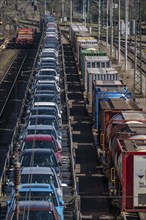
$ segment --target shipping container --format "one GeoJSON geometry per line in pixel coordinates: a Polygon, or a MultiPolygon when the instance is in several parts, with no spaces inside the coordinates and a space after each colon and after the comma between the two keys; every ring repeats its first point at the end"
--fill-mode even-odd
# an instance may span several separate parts
{"type": "MultiPolygon", "coordinates": [[[[146,113],[142,111],[138,111],[134,110],[136,111],[122,111],[114,115],[111,118],[107,125],[105,129],[105,148],[108,149],[110,144],[111,136],[113,136],[117,131],[121,129],[125,126],[124,123],[134,124],[137,123],[145,123],[146,121],[146,113]],[[117,130],[116,131],[116,126],[114,131],[113,128],[115,124],[120,124],[117,126],[117,130]]],[[[146,133],[146,129],[144,132],[146,133]]]]}
{"type": "Polygon", "coordinates": [[[113,156],[112,155],[113,161],[113,167],[111,162],[110,166],[110,172],[109,172],[111,179],[111,181],[114,185],[115,192],[115,196],[118,196],[121,212],[145,212],[146,210],[146,139],[142,140],[128,140],[118,139],[117,142],[116,147],[109,152],[109,157],[110,159],[110,154],[112,150],[113,156]]]}
{"type": "Polygon", "coordinates": [[[76,50],[75,48],[76,53],[77,63],[79,64],[80,49],[80,45],[84,43],[85,44],[97,44],[97,40],[93,37],[89,36],[90,37],[84,36],[86,37],[81,36],[83,37],[76,37],[76,50]]]}
{"type": "Polygon", "coordinates": [[[91,36],[91,35],[88,30],[84,25],[80,24],[72,24],[71,26],[70,24],[69,33],[70,39],[72,46],[75,52],[76,48],[76,37],[83,36],[83,37],[87,36],[91,36]]]}
{"type": "MultiPolygon", "coordinates": [[[[96,50],[100,50],[101,51],[99,48],[98,44],[96,43],[87,42],[85,43],[81,43],[79,47],[79,57],[77,59],[78,64],[79,62],[80,69],[81,67],[81,51],[83,50],[87,50],[85,49],[89,50],[93,50],[91,51],[96,50]]],[[[104,57],[106,54],[105,52],[104,57]]]]}
{"type": "Polygon", "coordinates": [[[81,61],[81,73],[83,81],[85,92],[87,89],[87,69],[90,68],[110,68],[111,66],[111,62],[108,56],[100,56],[96,54],[95,56],[84,56],[82,60],[81,61]]]}
{"type": "Polygon", "coordinates": [[[116,80],[118,81],[114,81],[110,80],[112,81],[93,81],[93,93],[92,98],[93,96],[93,101],[92,105],[93,113],[96,115],[93,115],[95,120],[95,128],[99,129],[99,102],[102,101],[107,101],[108,99],[115,98],[121,98],[127,100],[131,100],[132,98],[132,94],[129,92],[128,87],[124,86],[122,83],[122,81],[116,80]]]}
{"type": "Polygon", "coordinates": [[[94,49],[96,48],[86,48],[88,49],[84,49],[80,51],[79,60],[80,64],[79,62],[79,65],[81,69],[81,64],[83,61],[85,56],[106,56],[106,53],[102,50],[100,48],[94,49]]]}
{"type": "Polygon", "coordinates": [[[105,81],[110,80],[114,81],[116,80],[120,80],[120,78],[117,71],[116,72],[115,68],[88,68],[87,71],[87,89],[86,93],[87,91],[88,105],[88,109],[90,113],[92,110],[92,101],[93,81],[105,81]]]}
{"type": "Polygon", "coordinates": [[[130,120],[127,124],[127,122],[120,123],[118,122],[113,124],[111,133],[109,139],[109,148],[107,149],[106,150],[111,152],[111,157],[115,159],[115,165],[117,160],[117,159],[114,154],[115,150],[116,152],[117,139],[128,140],[126,139],[135,140],[146,140],[146,122],[140,122],[136,121],[136,122],[131,121],[130,123],[130,120]]]}
{"type": "Polygon", "coordinates": [[[117,99],[113,99],[111,98],[106,101],[102,101],[102,99],[99,104],[99,126],[98,128],[99,142],[102,149],[105,149],[105,129],[112,117],[116,114],[122,111],[142,111],[142,109],[138,107],[136,103],[134,101],[122,99],[121,98],[117,99]]]}

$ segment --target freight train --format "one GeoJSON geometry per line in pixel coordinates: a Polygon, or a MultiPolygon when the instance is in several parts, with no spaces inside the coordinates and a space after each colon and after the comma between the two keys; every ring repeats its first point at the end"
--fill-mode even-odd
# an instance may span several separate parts
{"type": "MultiPolygon", "coordinates": [[[[112,63],[106,53],[100,49],[96,39],[91,35],[86,27],[78,24],[70,26],[69,34],[75,57],[77,63],[86,101],[86,107],[94,122],[93,130],[96,131],[96,137],[98,141],[96,146],[99,162],[103,165],[103,169],[108,177],[109,181],[109,193],[116,203],[122,212],[146,212],[146,114],[133,100],[133,96],[126,85],[123,82],[117,71],[112,67],[112,63]]],[[[60,44],[59,39],[58,26],[52,17],[47,16],[44,20],[45,24],[45,28],[44,39],[41,45],[35,70],[33,73],[27,88],[25,101],[20,126],[16,138],[13,142],[12,148],[15,153],[15,158],[21,163],[16,163],[15,175],[16,189],[12,191],[11,199],[8,203],[8,208],[6,220],[12,219],[16,219],[16,213],[20,219],[30,216],[39,219],[44,219],[51,218],[57,220],[64,220],[64,203],[62,195],[62,189],[63,185],[61,179],[62,136],[60,128],[62,124],[62,113],[60,103],[60,87],[59,89],[60,77],[58,60],[60,44]],[[20,169],[20,179],[18,178],[19,174],[20,169]]]]}
{"type": "MultiPolygon", "coordinates": [[[[64,220],[64,211],[63,188],[64,184],[62,184],[61,174],[62,160],[62,134],[61,130],[62,124],[62,115],[60,99],[60,73],[58,63],[59,50],[60,42],[59,38],[58,25],[53,17],[47,16],[47,20],[45,23],[44,36],[42,40],[36,61],[34,71],[32,71],[26,92],[22,109],[19,120],[21,124],[18,128],[11,145],[13,150],[15,169],[15,178],[11,178],[13,184],[15,179],[15,187],[12,187],[10,199],[7,201],[8,205],[6,220],[25,219],[41,219],[64,220]]],[[[34,34],[32,29],[28,28],[20,28],[16,41],[20,45],[33,45],[34,34]]]]}
{"type": "Polygon", "coordinates": [[[96,145],[99,161],[103,166],[104,171],[108,177],[109,183],[109,193],[113,198],[113,203],[120,208],[121,212],[146,212],[146,113],[140,108],[137,105],[133,100],[133,96],[126,85],[125,86],[117,70],[112,67],[111,61],[104,51],[100,49],[96,39],[92,37],[87,28],[81,24],[72,24],[69,28],[70,41],[72,45],[82,84],[87,105],[86,106],[89,113],[93,118],[94,123],[93,127],[98,141],[96,145]]]}

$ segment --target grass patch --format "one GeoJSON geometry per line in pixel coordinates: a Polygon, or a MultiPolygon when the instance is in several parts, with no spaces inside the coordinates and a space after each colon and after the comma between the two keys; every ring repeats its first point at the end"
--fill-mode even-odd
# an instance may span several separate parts
{"type": "Polygon", "coordinates": [[[12,61],[15,56],[15,54],[18,52],[15,50],[5,50],[4,53],[3,51],[1,55],[0,53],[0,70],[1,72],[5,72],[9,66],[10,62],[12,61]]]}

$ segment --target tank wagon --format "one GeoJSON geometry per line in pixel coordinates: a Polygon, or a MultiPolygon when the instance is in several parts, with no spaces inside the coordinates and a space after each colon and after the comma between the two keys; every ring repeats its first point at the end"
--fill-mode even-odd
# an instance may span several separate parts
{"type": "MultiPolygon", "coordinates": [[[[86,106],[89,113],[92,117],[94,122],[93,129],[93,133],[97,141],[95,142],[99,161],[102,164],[103,170],[107,176],[109,181],[109,195],[112,195],[113,200],[113,204],[120,208],[121,212],[131,213],[138,212],[146,213],[146,119],[144,109],[139,108],[133,98],[133,96],[129,89],[123,82],[119,74],[112,66],[111,60],[102,50],[101,54],[98,42],[84,42],[85,37],[76,26],[70,26],[70,40],[75,54],[75,58],[77,62],[81,81],[85,92],[84,96],[86,100],[86,106]]],[[[92,36],[86,31],[88,38],[92,36]]]]}
{"type": "Polygon", "coordinates": [[[29,46],[33,45],[34,41],[34,30],[31,28],[19,28],[18,31],[16,38],[16,45],[21,46],[29,46]]]}

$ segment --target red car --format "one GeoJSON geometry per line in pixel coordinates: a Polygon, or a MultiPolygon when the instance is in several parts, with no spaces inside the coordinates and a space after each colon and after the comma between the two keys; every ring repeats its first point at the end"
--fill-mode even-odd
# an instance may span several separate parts
{"type": "Polygon", "coordinates": [[[42,134],[33,134],[31,135],[27,135],[23,142],[22,143],[19,149],[21,152],[25,150],[34,148],[37,149],[37,148],[44,149],[53,149],[53,151],[54,151],[59,162],[62,162],[62,149],[60,149],[58,143],[55,139],[54,136],[50,135],[42,134]]]}

